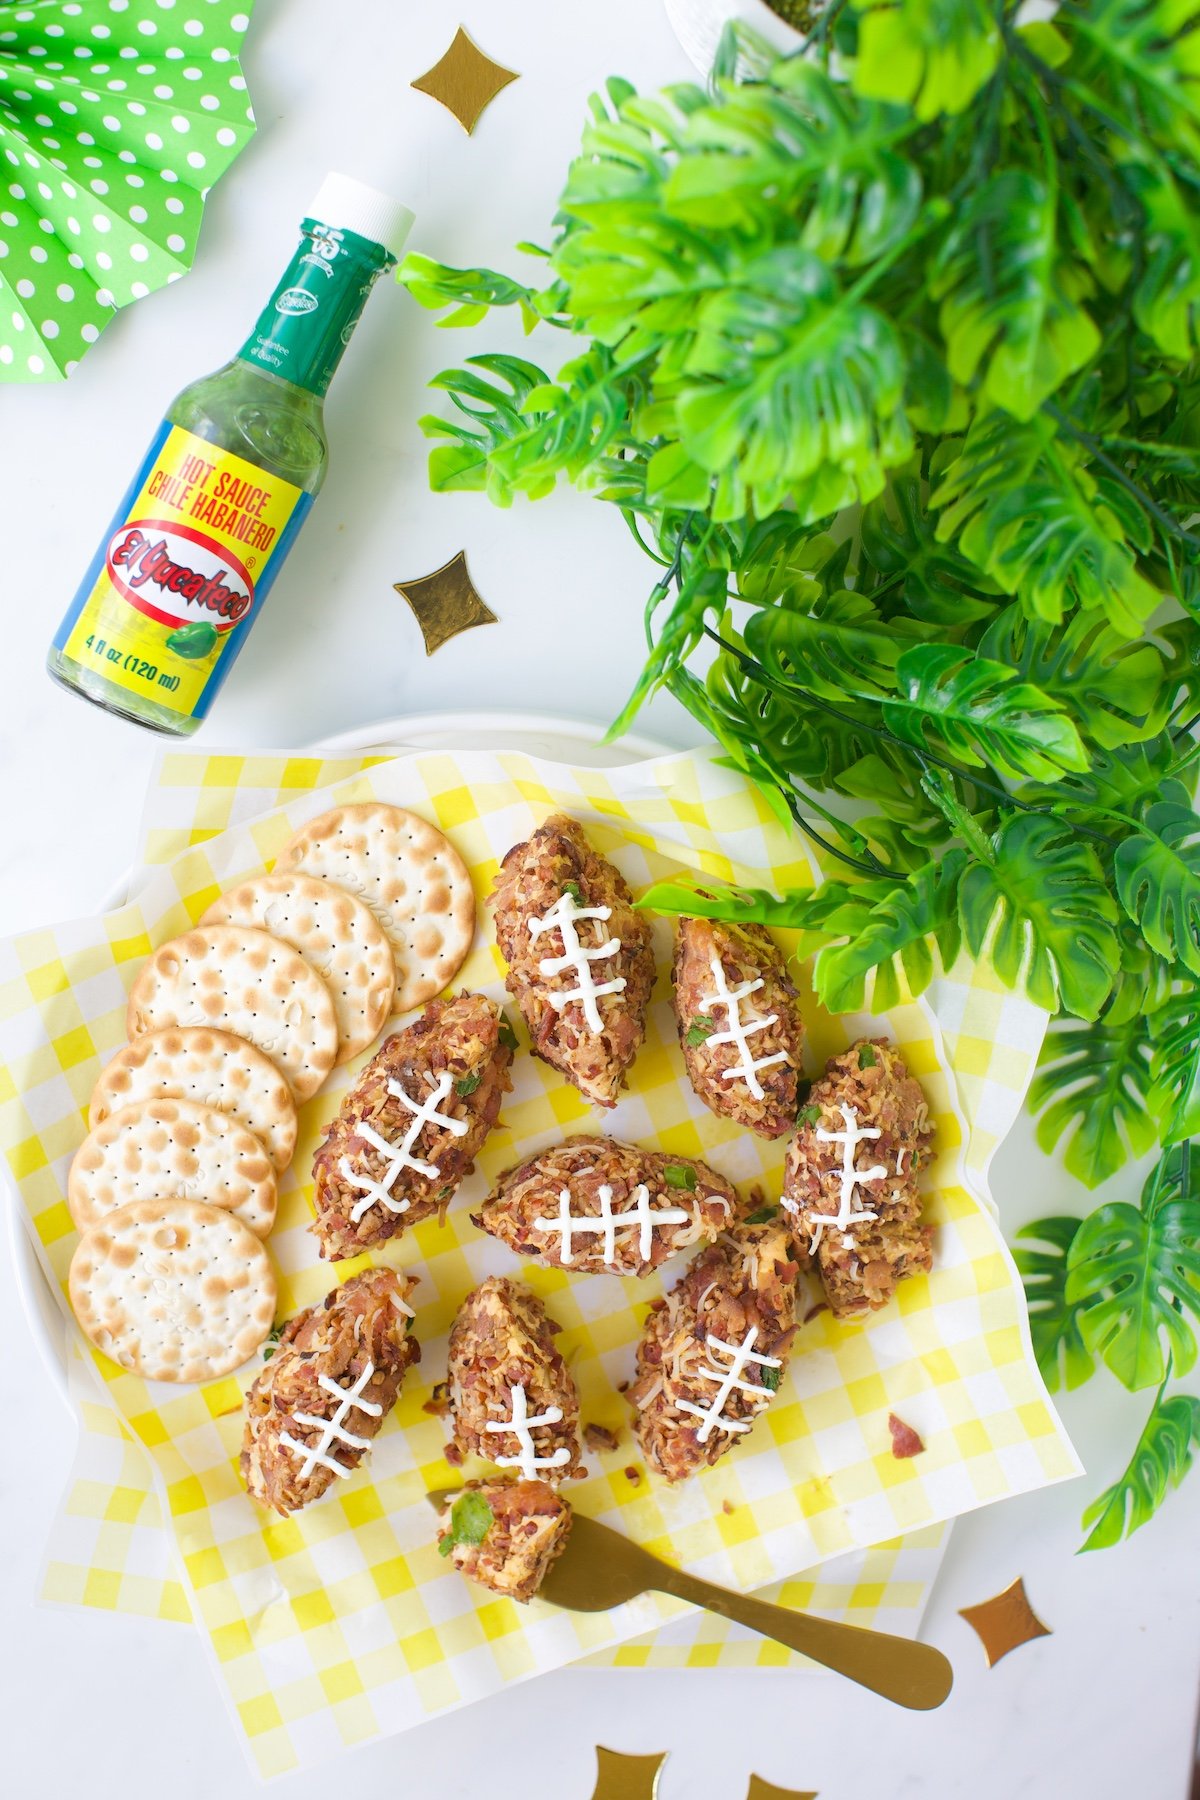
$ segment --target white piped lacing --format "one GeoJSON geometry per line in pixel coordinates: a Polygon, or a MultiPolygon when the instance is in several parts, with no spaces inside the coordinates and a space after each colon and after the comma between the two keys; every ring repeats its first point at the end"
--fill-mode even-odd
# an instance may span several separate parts
{"type": "Polygon", "coordinates": [[[591,963],[614,957],[620,948],[620,939],[610,938],[594,948],[587,948],[580,942],[577,927],[579,921],[588,920],[606,921],[611,915],[611,907],[581,907],[571,892],[565,889],[543,917],[531,919],[529,926],[530,938],[536,941],[544,932],[558,929],[562,934],[563,955],[539,961],[539,973],[548,978],[570,968],[575,974],[577,986],[562,993],[550,992],[546,997],[553,1010],[561,1013],[567,1004],[576,1000],[581,1002],[587,1024],[594,1033],[603,1030],[603,1021],[596,1002],[600,996],[621,991],[627,986],[624,976],[597,985],[592,978],[591,963]]]}
{"type": "Polygon", "coordinates": [[[570,1450],[561,1445],[548,1457],[538,1457],[532,1435],[533,1429],[561,1422],[563,1415],[561,1409],[551,1404],[543,1413],[529,1416],[526,1389],[519,1383],[510,1389],[512,1416],[508,1421],[486,1421],[485,1430],[494,1433],[510,1433],[517,1438],[519,1453],[515,1456],[498,1456],[494,1459],[498,1467],[518,1467],[526,1480],[535,1480],[539,1469],[562,1466],[570,1460],[570,1450]]]}
{"type": "Polygon", "coordinates": [[[776,1390],[741,1379],[748,1364],[779,1369],[783,1366],[781,1360],[755,1352],[752,1348],[758,1336],[758,1327],[753,1325],[740,1345],[732,1345],[710,1333],[706,1340],[706,1348],[710,1354],[717,1349],[732,1359],[726,1371],[704,1365],[697,1372],[699,1377],[718,1383],[718,1391],[710,1406],[703,1407],[682,1399],[675,1402],[679,1409],[695,1415],[703,1421],[696,1435],[698,1443],[706,1442],[714,1426],[739,1434],[749,1431],[753,1422],[724,1418],[723,1413],[725,1402],[735,1390],[769,1401],[776,1390]]]}
{"type": "Polygon", "coordinates": [[[428,1178],[437,1177],[440,1167],[412,1154],[425,1124],[432,1123],[460,1137],[469,1129],[469,1122],[439,1113],[438,1107],[449,1095],[453,1077],[444,1070],[424,1101],[414,1100],[398,1081],[388,1079],[387,1092],[414,1115],[401,1143],[391,1143],[364,1121],[356,1125],[355,1134],[363,1138],[385,1158],[385,1171],[378,1181],[356,1171],[346,1156],[340,1160],[339,1169],[344,1180],[363,1195],[350,1212],[351,1223],[356,1223],[373,1205],[380,1204],[396,1216],[407,1211],[411,1202],[406,1198],[396,1200],[390,1192],[402,1170],[409,1169],[428,1178]]]}
{"type": "Polygon", "coordinates": [[[335,1442],[356,1449],[368,1449],[370,1440],[346,1430],[345,1421],[350,1411],[356,1408],[377,1419],[384,1412],[381,1404],[364,1400],[361,1396],[375,1371],[369,1362],[355,1384],[349,1388],[343,1388],[330,1377],[321,1374],[317,1383],[327,1393],[338,1398],[340,1404],[329,1420],[300,1411],[292,1415],[292,1423],[320,1429],[321,1436],[316,1445],[307,1445],[285,1431],[280,1434],[280,1443],[297,1452],[303,1459],[298,1474],[299,1480],[306,1480],[318,1465],[341,1477],[349,1477],[354,1471],[327,1454],[335,1442]]]}
{"type": "MultiPolygon", "coordinates": [[[[849,1226],[855,1223],[876,1220],[879,1213],[856,1203],[860,1183],[886,1179],[889,1171],[882,1165],[874,1165],[866,1169],[857,1169],[855,1160],[860,1142],[879,1139],[881,1129],[859,1127],[856,1109],[843,1103],[837,1103],[846,1129],[842,1132],[829,1132],[819,1127],[814,1134],[818,1141],[842,1144],[842,1161],[839,1173],[840,1189],[838,1212],[834,1215],[810,1214],[809,1225],[813,1232],[809,1252],[813,1255],[821,1242],[826,1226],[846,1233],[849,1226]]],[[[843,1248],[854,1248],[853,1240],[843,1234],[843,1248]]]]}
{"type": "Polygon", "coordinates": [[[728,986],[720,958],[714,955],[710,963],[716,991],[699,1002],[704,1012],[720,1005],[725,1011],[727,1030],[711,1033],[705,1041],[709,1047],[729,1043],[737,1047],[738,1063],[722,1072],[722,1080],[744,1079],[751,1094],[757,1099],[764,1098],[764,1091],[758,1079],[758,1070],[790,1061],[787,1052],[783,1051],[755,1060],[748,1040],[754,1034],[766,1029],[777,1021],[778,1014],[742,1020],[740,1002],[764,986],[764,978],[748,981],[732,991],[728,986]]]}
{"type": "Polygon", "coordinates": [[[532,1221],[535,1228],[547,1233],[556,1231],[562,1233],[561,1262],[569,1266],[573,1259],[573,1238],[585,1232],[603,1236],[603,1261],[609,1265],[615,1261],[617,1233],[635,1225],[639,1227],[639,1253],[644,1262],[651,1254],[654,1225],[690,1222],[691,1214],[685,1209],[670,1206],[657,1211],[652,1208],[648,1187],[638,1183],[633,1192],[633,1203],[620,1213],[612,1210],[613,1188],[607,1183],[598,1187],[597,1194],[601,1209],[598,1215],[572,1215],[570,1188],[560,1190],[558,1215],[554,1218],[539,1218],[532,1221]]]}

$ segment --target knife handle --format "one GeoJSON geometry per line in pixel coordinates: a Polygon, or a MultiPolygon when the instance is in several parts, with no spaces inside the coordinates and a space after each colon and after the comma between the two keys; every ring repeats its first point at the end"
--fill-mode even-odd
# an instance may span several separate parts
{"type": "Polygon", "coordinates": [[[864,1628],[851,1626],[734,1593],[664,1565],[661,1580],[655,1583],[662,1591],[730,1619],[799,1653],[900,1705],[917,1711],[938,1707],[950,1693],[954,1674],[947,1658],[933,1646],[864,1628]]]}

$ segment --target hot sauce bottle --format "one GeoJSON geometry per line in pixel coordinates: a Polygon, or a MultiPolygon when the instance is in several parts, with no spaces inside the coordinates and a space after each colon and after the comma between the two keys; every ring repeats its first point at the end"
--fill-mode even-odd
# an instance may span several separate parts
{"type": "Polygon", "coordinates": [[[323,422],[324,397],[378,275],[394,265],[414,215],[375,189],[337,174],[328,176],[303,223],[301,243],[245,345],[229,363],[186,387],[172,404],[120,505],[51,647],[47,666],[55,680],[99,706],[159,732],[186,736],[198,727],[230,669],[325,477],[329,452],[323,422]]]}

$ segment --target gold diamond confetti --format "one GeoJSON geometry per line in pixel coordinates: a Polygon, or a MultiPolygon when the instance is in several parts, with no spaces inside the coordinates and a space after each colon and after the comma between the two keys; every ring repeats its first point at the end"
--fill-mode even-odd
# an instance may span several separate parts
{"type": "Polygon", "coordinates": [[[978,1635],[984,1647],[989,1667],[994,1667],[999,1660],[1013,1650],[1039,1637],[1051,1635],[1051,1631],[1037,1617],[1031,1607],[1021,1578],[1017,1578],[1007,1589],[985,1602],[960,1610],[960,1614],[978,1635]]]}
{"type": "Polygon", "coordinates": [[[752,1774],[746,1800],[818,1800],[817,1792],[786,1789],[770,1784],[756,1774],[752,1774]]]}
{"type": "Polygon", "coordinates": [[[487,57],[460,26],[449,48],[438,62],[411,83],[413,88],[430,96],[447,108],[470,135],[483,111],[503,88],[519,78],[518,74],[487,57]]]}
{"type": "Polygon", "coordinates": [[[621,1754],[597,1745],[596,1750],[598,1769],[597,1781],[591,1800],[657,1800],[661,1770],[666,1760],[666,1753],[638,1756],[621,1754]]]}
{"type": "Polygon", "coordinates": [[[418,622],[424,639],[427,655],[431,655],[445,643],[463,631],[498,621],[476,590],[470,576],[464,551],[460,551],[442,567],[429,575],[411,581],[394,583],[395,590],[405,598],[418,622]]]}

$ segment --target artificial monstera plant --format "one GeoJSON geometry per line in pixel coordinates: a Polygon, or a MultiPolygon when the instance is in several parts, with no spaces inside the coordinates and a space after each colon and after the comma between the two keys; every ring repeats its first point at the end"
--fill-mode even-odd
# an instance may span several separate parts
{"type": "Polygon", "coordinates": [[[1052,1386],[1086,1380],[1097,1363],[1155,1399],[1127,1471],[1088,1511],[1086,1549],[1113,1542],[1148,1518],[1200,1444],[1200,1402],[1168,1385],[1194,1364],[1200,1300],[1200,1184],[1190,1146],[1200,1131],[1200,821],[1194,809],[1200,694],[1200,15],[1190,0],[1065,0],[1047,23],[994,0],[832,0],[799,51],[781,59],[744,35],[727,36],[708,88],[684,84],[647,98],[615,79],[593,107],[554,222],[533,281],[409,257],[401,275],[418,301],[467,326],[506,306],[561,349],[551,372],[525,357],[481,353],[436,378],[456,410],[427,420],[434,487],[538,498],[564,477],[616,508],[658,568],[646,605],[648,656],[616,731],[655,688],[669,688],[775,807],[815,841],[829,879],[802,895],[653,889],[648,904],[803,929],[818,946],[815,986],[832,1009],[890,1004],[901,972],[916,993],[965,946],[1057,1017],[1032,1092],[1040,1140],[1091,1186],[1158,1145],[1142,1198],[1030,1226],[1021,1252],[1039,1360],[1052,1386]]]}

